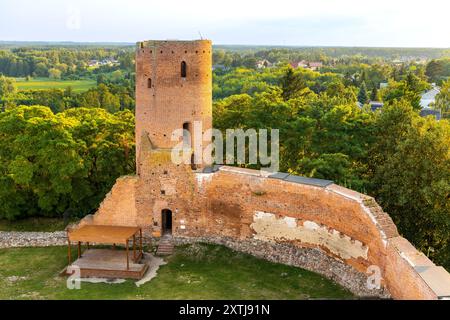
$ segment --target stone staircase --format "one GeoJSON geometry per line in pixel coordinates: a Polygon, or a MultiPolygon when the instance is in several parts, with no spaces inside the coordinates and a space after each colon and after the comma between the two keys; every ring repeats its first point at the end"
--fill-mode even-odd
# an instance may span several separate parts
{"type": "Polygon", "coordinates": [[[166,234],[162,236],[159,241],[157,250],[156,254],[159,255],[171,255],[173,252],[174,246],[173,242],[173,238],[171,234],[166,234]]]}

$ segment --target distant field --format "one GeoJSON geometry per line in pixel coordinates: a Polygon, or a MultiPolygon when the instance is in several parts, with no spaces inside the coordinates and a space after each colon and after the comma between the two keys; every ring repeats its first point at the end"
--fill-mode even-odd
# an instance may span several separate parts
{"type": "Polygon", "coordinates": [[[34,90],[57,89],[65,89],[70,86],[74,92],[81,92],[86,91],[91,88],[96,86],[96,80],[59,80],[44,78],[35,78],[27,81],[23,78],[16,78],[16,84],[19,90],[34,90]]]}

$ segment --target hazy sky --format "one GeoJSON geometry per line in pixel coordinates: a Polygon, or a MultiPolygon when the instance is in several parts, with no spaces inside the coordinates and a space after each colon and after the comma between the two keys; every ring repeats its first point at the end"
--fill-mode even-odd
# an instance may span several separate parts
{"type": "Polygon", "coordinates": [[[134,42],[146,39],[196,39],[200,37],[199,32],[206,38],[212,39],[215,44],[262,44],[273,45],[380,46],[437,47],[450,47],[450,0],[442,0],[255,0],[107,0],[0,0],[0,40],[134,42]]]}

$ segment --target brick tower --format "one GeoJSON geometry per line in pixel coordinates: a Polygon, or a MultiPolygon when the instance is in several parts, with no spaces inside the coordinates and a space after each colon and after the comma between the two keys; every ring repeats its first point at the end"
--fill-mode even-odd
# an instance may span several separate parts
{"type": "MultiPolygon", "coordinates": [[[[212,127],[212,46],[210,40],[198,40],[194,41],[146,41],[137,43],[136,54],[136,158],[137,174],[141,173],[145,164],[142,160],[141,154],[145,145],[145,138],[153,149],[171,149],[180,142],[172,140],[172,132],[177,129],[185,129],[191,133],[191,142],[194,141],[194,123],[200,121],[204,132],[212,127]]],[[[210,142],[203,142],[205,145],[210,142]]]]}

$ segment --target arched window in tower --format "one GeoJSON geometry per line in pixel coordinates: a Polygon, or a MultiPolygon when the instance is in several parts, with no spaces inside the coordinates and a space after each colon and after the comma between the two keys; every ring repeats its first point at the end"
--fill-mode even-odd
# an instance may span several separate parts
{"type": "Polygon", "coordinates": [[[152,79],[150,78],[148,78],[147,83],[148,88],[151,88],[152,86],[152,79]]]}
{"type": "Polygon", "coordinates": [[[181,76],[182,78],[186,78],[187,72],[187,65],[185,61],[182,61],[181,64],[181,76]]]}

